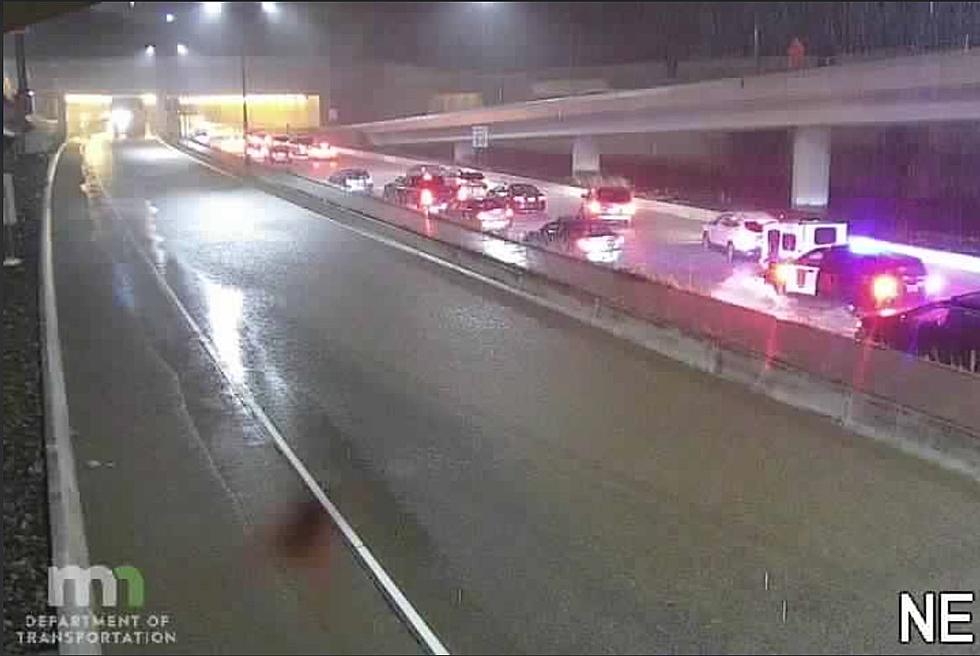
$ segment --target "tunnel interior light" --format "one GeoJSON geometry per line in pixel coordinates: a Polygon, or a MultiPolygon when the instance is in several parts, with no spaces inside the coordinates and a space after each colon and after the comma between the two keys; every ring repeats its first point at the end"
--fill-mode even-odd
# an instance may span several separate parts
{"type": "Polygon", "coordinates": [[[176,46],[176,53],[181,56],[188,55],[188,49],[186,45],[182,43],[178,43],[176,46]]]}
{"type": "Polygon", "coordinates": [[[156,94],[152,93],[144,93],[140,94],[140,98],[144,105],[145,106],[155,106],[157,103],[157,98],[156,94]]]}
{"type": "Polygon", "coordinates": [[[222,12],[223,6],[223,2],[202,2],[204,12],[207,16],[214,17],[219,16],[222,12]]]}
{"type": "Polygon", "coordinates": [[[133,119],[133,113],[129,109],[117,107],[111,111],[110,116],[111,122],[118,132],[126,132],[129,128],[133,119]]]}
{"type": "Polygon", "coordinates": [[[263,12],[267,14],[276,14],[279,10],[278,6],[276,2],[261,2],[260,4],[263,12]]]}
{"type": "Polygon", "coordinates": [[[154,45],[150,44],[149,44],[145,46],[145,54],[148,56],[154,56],[156,52],[156,49],[154,45]]]}
{"type": "Polygon", "coordinates": [[[165,19],[166,23],[173,23],[175,20],[175,15],[171,13],[166,13],[165,15],[165,19]]]}
{"type": "MultiPolygon", "coordinates": [[[[241,104],[242,100],[241,94],[226,94],[224,95],[201,95],[181,96],[178,101],[183,105],[226,105],[241,104]]],[[[272,94],[247,94],[247,100],[248,104],[273,104],[294,103],[299,104],[307,102],[310,97],[305,94],[272,94]]]]}
{"type": "Polygon", "coordinates": [[[96,105],[109,105],[112,100],[112,95],[96,94],[79,94],[69,93],[64,95],[65,102],[69,104],[96,105]]]}

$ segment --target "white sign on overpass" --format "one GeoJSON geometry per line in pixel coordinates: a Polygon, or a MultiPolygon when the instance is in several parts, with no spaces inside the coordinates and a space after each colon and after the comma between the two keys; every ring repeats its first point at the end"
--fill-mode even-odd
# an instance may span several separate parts
{"type": "Polygon", "coordinates": [[[474,149],[485,149],[489,147],[489,128],[485,125],[478,126],[472,126],[472,145],[474,149]]]}

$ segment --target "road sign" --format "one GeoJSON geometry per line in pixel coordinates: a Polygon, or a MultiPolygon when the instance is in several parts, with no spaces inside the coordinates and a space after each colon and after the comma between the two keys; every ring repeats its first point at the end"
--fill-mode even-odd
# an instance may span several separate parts
{"type": "Polygon", "coordinates": [[[472,126],[472,144],[474,149],[486,149],[489,145],[489,131],[488,126],[472,126]]]}

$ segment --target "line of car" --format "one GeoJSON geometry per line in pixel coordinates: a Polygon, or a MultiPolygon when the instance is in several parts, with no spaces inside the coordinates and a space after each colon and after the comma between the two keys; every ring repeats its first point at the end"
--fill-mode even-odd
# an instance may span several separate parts
{"type": "MultiPolygon", "coordinates": [[[[859,338],[977,370],[980,350],[980,292],[936,300],[942,289],[942,278],[929,274],[919,257],[857,249],[848,242],[847,223],[788,212],[724,211],[703,227],[701,243],[706,250],[721,250],[731,264],[740,259],[757,260],[761,278],[778,293],[829,299],[849,307],[860,320],[859,338]]],[[[479,169],[419,163],[384,185],[381,195],[386,201],[459,222],[481,231],[505,233],[519,214],[546,218],[547,198],[537,186],[524,182],[491,183],[479,169]]],[[[578,212],[551,220],[522,236],[525,243],[603,263],[618,261],[627,238],[620,227],[629,226],[637,210],[632,189],[620,182],[599,182],[583,192],[578,212]]],[[[250,134],[246,144],[250,157],[272,163],[286,163],[303,159],[337,159],[337,153],[326,143],[309,136],[250,134]]],[[[364,168],[344,168],[331,173],[329,182],[353,193],[373,194],[374,181],[364,168]]]]}
{"type": "Polygon", "coordinates": [[[288,164],[295,160],[304,160],[311,159],[328,161],[337,159],[337,152],[330,143],[313,135],[302,135],[272,134],[264,132],[250,132],[245,141],[245,151],[248,157],[255,161],[266,161],[276,164],[288,164]]]}

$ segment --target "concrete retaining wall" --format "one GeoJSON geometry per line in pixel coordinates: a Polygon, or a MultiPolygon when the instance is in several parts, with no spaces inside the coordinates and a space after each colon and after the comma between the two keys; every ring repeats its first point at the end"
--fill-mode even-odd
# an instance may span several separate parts
{"type": "MultiPolygon", "coordinates": [[[[759,392],[783,402],[828,416],[858,433],[887,442],[980,480],[980,381],[980,377],[894,351],[883,349],[804,325],[783,321],[765,314],[584,261],[469,230],[451,222],[424,218],[419,214],[369,197],[353,196],[319,182],[253,165],[250,177],[259,187],[318,212],[328,209],[331,219],[359,227],[492,280],[530,299],[701,370],[747,385],[759,392]]],[[[221,153],[217,157],[223,167],[245,175],[241,161],[221,153]]],[[[202,147],[193,150],[215,158],[202,147]]]]}

